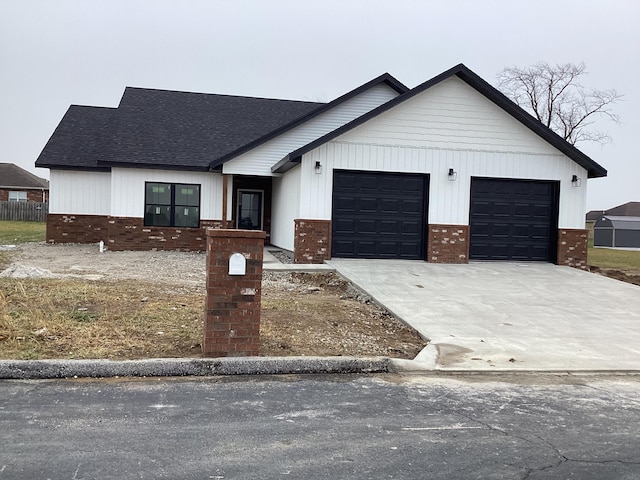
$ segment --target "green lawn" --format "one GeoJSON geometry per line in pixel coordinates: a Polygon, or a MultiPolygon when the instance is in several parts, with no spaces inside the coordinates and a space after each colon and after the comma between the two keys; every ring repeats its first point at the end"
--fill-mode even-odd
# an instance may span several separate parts
{"type": "Polygon", "coordinates": [[[29,242],[36,242],[45,241],[46,229],[46,223],[42,222],[31,222],[9,221],[0,221],[0,245],[11,244],[17,244],[29,242]]]}
{"type": "Polygon", "coordinates": [[[640,251],[632,251],[616,250],[604,248],[589,248],[588,253],[588,263],[590,265],[602,268],[615,268],[640,271],[640,251]]]}

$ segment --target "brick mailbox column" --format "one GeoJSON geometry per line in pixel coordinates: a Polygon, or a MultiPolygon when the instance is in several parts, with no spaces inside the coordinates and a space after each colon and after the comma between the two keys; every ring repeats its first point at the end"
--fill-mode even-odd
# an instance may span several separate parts
{"type": "Polygon", "coordinates": [[[209,229],[207,233],[207,291],[205,307],[205,327],[203,345],[203,356],[208,357],[241,356],[258,356],[260,343],[259,336],[260,320],[262,269],[265,231],[241,230],[209,229]]]}

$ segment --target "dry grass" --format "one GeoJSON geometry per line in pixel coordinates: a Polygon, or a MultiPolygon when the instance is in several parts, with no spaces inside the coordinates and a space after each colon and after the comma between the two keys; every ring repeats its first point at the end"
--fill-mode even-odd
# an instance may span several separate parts
{"type": "MultiPolygon", "coordinates": [[[[82,359],[94,358],[123,359],[201,356],[201,341],[204,325],[204,295],[179,286],[131,281],[111,282],[76,279],[18,279],[0,278],[0,359],[44,359],[49,358],[82,359]]],[[[412,359],[426,343],[415,332],[398,322],[380,308],[357,300],[350,296],[348,283],[332,274],[296,274],[291,289],[283,289],[277,282],[263,287],[260,355],[382,355],[412,359]]]]}
{"type": "Polygon", "coordinates": [[[130,282],[102,283],[73,280],[30,280],[0,279],[0,358],[36,359],[45,358],[130,358],[195,356],[200,354],[200,343],[203,326],[203,295],[174,293],[155,285],[130,282]]]}

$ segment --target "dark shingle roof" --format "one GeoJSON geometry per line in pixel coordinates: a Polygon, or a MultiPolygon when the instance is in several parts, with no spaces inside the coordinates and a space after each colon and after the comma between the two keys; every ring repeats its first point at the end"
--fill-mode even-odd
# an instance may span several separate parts
{"type": "Polygon", "coordinates": [[[601,210],[592,210],[588,212],[587,213],[585,218],[588,223],[589,221],[594,222],[601,218],[605,213],[605,211],[601,210]]]}
{"type": "Polygon", "coordinates": [[[8,163],[0,163],[0,188],[42,189],[49,189],[49,181],[39,177],[29,172],[14,164],[8,163]]]}
{"type": "Polygon", "coordinates": [[[606,216],[625,216],[640,217],[640,202],[627,202],[627,203],[611,208],[605,211],[606,216]]]}
{"type": "Polygon", "coordinates": [[[383,113],[418,94],[455,75],[483,95],[563,153],[587,170],[589,178],[606,176],[607,170],[544,125],[464,65],[459,64],[416,87],[322,137],[291,153],[271,169],[275,172],[284,172],[291,168],[300,161],[302,155],[315,148],[383,113]]]}
{"type": "Polygon", "coordinates": [[[36,167],[55,168],[84,169],[94,169],[99,168],[99,162],[108,160],[112,147],[114,134],[113,130],[116,112],[115,108],[83,106],[71,105],[65,114],[36,161],[36,167]]]}
{"type": "Polygon", "coordinates": [[[595,210],[589,211],[586,215],[586,221],[595,221],[599,220],[603,216],[617,216],[622,217],[626,216],[631,217],[640,217],[640,202],[627,202],[627,203],[611,208],[607,210],[595,210]]]}
{"type": "Polygon", "coordinates": [[[321,103],[145,89],[127,87],[118,109],[99,107],[70,107],[35,163],[38,167],[61,168],[104,168],[114,165],[207,170],[212,161],[320,107],[321,103]]]}

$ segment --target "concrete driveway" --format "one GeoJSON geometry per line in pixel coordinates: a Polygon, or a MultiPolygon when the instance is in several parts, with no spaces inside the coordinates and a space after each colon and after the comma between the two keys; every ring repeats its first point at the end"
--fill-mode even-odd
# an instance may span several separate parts
{"type": "Polygon", "coordinates": [[[466,265],[449,265],[412,261],[335,259],[327,263],[432,342],[419,357],[434,362],[436,368],[447,370],[640,370],[640,287],[572,268],[542,263],[473,263],[466,265]]]}

